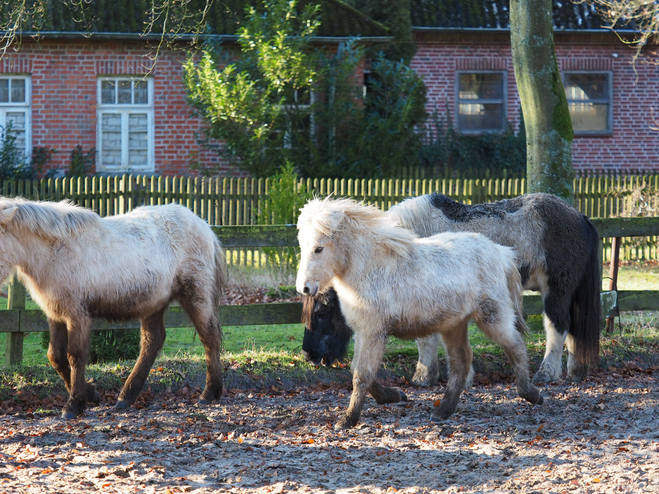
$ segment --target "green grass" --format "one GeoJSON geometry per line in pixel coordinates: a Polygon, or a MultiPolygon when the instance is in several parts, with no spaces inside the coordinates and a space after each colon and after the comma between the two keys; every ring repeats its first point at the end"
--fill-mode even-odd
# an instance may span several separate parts
{"type": "MultiPolygon", "coordinates": [[[[659,263],[655,262],[644,262],[633,261],[624,263],[619,269],[618,284],[618,290],[659,290],[659,263]]],[[[608,267],[603,270],[603,289],[608,289],[610,280],[608,277],[609,273],[608,267]]]]}
{"type": "MultiPolygon", "coordinates": [[[[316,369],[304,361],[300,354],[303,334],[302,324],[289,325],[225,327],[222,361],[225,368],[225,381],[228,388],[268,388],[275,383],[296,385],[324,380],[349,380],[349,367],[338,369],[316,369]]],[[[624,367],[630,363],[644,368],[659,364],[659,313],[651,312],[623,313],[617,321],[615,333],[602,335],[601,368],[624,367]]],[[[155,389],[176,390],[185,385],[203,386],[205,364],[202,345],[192,328],[168,329],[164,348],[153,369],[148,383],[155,389]]],[[[23,366],[15,368],[4,367],[5,334],[0,334],[0,399],[15,398],[23,391],[46,395],[65,392],[60,379],[48,363],[45,350],[41,345],[41,333],[30,333],[25,336],[23,366]]],[[[470,339],[474,352],[474,364],[476,371],[487,375],[495,372],[510,374],[511,370],[500,348],[487,339],[478,329],[472,326],[470,330],[470,339]]],[[[416,364],[417,352],[415,342],[389,338],[384,361],[385,375],[411,378],[416,364]]],[[[621,268],[618,285],[620,290],[659,290],[659,266],[646,263],[629,263],[621,268]]],[[[100,389],[117,391],[133,366],[134,361],[125,361],[117,363],[89,365],[86,375],[97,382],[100,389]]],[[[527,339],[531,367],[536,368],[544,356],[545,341],[541,316],[530,316],[527,321],[531,331],[527,339]]],[[[6,299],[0,298],[0,309],[6,308],[6,299]]],[[[28,301],[27,308],[36,308],[33,302],[28,301]]],[[[348,353],[352,357],[352,343],[348,353]]]]}

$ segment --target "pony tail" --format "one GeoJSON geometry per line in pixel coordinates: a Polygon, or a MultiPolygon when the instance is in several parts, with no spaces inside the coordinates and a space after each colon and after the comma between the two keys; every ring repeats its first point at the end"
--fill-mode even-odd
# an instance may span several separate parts
{"type": "Polygon", "coordinates": [[[510,249],[513,254],[507,267],[507,271],[506,275],[507,279],[507,283],[515,314],[515,326],[519,333],[525,336],[529,331],[523,312],[523,298],[522,294],[523,290],[523,286],[521,276],[515,261],[517,253],[514,249],[510,249]]]}
{"type": "Polygon", "coordinates": [[[589,243],[588,248],[588,259],[583,276],[572,297],[570,309],[570,325],[569,332],[575,340],[575,355],[578,361],[593,365],[597,364],[599,360],[601,321],[601,310],[599,264],[599,235],[595,227],[585,216],[583,225],[587,230],[584,236],[589,243]]]}

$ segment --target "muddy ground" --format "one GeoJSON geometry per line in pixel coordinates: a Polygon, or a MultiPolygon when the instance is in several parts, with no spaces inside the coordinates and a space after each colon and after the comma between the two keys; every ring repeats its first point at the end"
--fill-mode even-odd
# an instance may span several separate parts
{"type": "Polygon", "coordinates": [[[443,390],[441,386],[430,390],[412,387],[403,380],[389,383],[401,386],[411,401],[391,406],[378,406],[369,397],[359,427],[347,432],[334,432],[333,425],[349,404],[350,382],[345,371],[337,375],[337,381],[306,385],[270,386],[266,389],[232,388],[220,402],[207,408],[196,405],[199,387],[186,388],[176,393],[143,393],[139,406],[123,414],[112,411],[116,393],[104,393],[101,406],[89,409],[82,418],[69,422],[62,421],[56,408],[64,402],[62,396],[54,399],[51,412],[20,410],[0,416],[0,492],[22,493],[143,492],[319,493],[330,492],[359,493],[403,492],[530,493],[659,492],[659,368],[630,367],[598,373],[579,384],[559,383],[543,387],[544,405],[535,407],[518,398],[512,380],[490,383],[481,379],[463,395],[457,412],[442,425],[429,422],[429,413],[443,390]]]}

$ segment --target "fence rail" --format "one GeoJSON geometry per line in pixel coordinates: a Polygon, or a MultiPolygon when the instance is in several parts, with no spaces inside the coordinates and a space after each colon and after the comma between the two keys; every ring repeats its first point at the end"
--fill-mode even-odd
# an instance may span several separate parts
{"type": "MultiPolygon", "coordinates": [[[[48,325],[44,314],[39,310],[25,310],[25,293],[23,287],[14,279],[10,284],[8,298],[8,309],[0,312],[0,333],[8,333],[5,358],[6,365],[21,365],[24,333],[48,331],[48,325]]],[[[297,245],[296,229],[295,225],[275,225],[271,226],[242,226],[212,227],[215,232],[225,245],[235,247],[291,247],[297,245]]],[[[241,306],[224,306],[220,308],[220,317],[223,326],[288,324],[299,323],[301,316],[301,303],[281,303],[279,304],[256,304],[241,306]]],[[[596,218],[592,220],[600,233],[600,237],[607,236],[615,237],[659,235],[659,217],[647,218],[596,218]]],[[[619,311],[642,310],[659,310],[659,291],[622,291],[617,294],[619,311]]],[[[165,315],[165,326],[169,328],[190,326],[190,322],[179,306],[171,306],[165,315]]],[[[93,330],[110,329],[126,329],[139,328],[139,321],[113,322],[94,320],[93,330]]],[[[538,295],[524,296],[524,311],[526,315],[542,313],[542,303],[538,295]]]]}

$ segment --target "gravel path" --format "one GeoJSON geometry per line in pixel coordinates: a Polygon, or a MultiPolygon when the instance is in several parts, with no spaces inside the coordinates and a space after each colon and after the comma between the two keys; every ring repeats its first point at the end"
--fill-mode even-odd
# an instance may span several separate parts
{"type": "Polygon", "coordinates": [[[202,408],[195,404],[198,391],[188,390],[189,398],[170,394],[148,395],[140,408],[117,414],[110,409],[116,396],[106,395],[100,406],[89,410],[83,418],[65,423],[54,413],[24,413],[0,415],[0,492],[22,493],[143,492],[230,492],[234,493],[327,492],[356,493],[406,492],[529,493],[659,492],[659,369],[600,373],[577,385],[562,383],[543,387],[545,403],[537,408],[518,398],[513,383],[503,382],[475,386],[463,395],[457,413],[440,426],[429,422],[429,412],[443,389],[425,390],[401,383],[410,401],[401,405],[377,406],[370,397],[357,429],[335,433],[333,424],[348,405],[350,391],[345,382],[287,389],[270,388],[266,394],[253,390],[231,389],[219,404],[202,408]]]}

